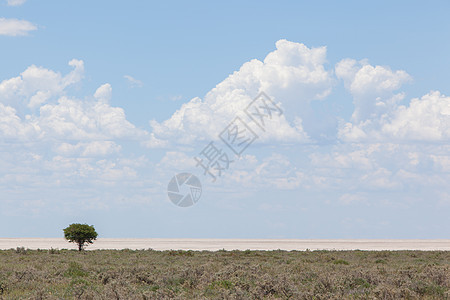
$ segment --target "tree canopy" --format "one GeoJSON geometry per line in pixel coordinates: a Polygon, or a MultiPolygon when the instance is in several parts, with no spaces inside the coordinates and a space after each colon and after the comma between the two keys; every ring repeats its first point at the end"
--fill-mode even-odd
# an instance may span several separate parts
{"type": "Polygon", "coordinates": [[[93,225],[75,223],[68,226],[67,228],[63,229],[65,238],[70,242],[77,243],[78,245],[78,251],[82,251],[86,245],[91,244],[95,241],[98,235],[93,225]]]}

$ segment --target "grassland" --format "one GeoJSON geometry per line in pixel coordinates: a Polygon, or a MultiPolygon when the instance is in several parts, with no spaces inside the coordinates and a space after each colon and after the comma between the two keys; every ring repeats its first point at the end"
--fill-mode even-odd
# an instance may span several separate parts
{"type": "Polygon", "coordinates": [[[221,251],[213,252],[133,250],[100,250],[80,252],[71,250],[28,250],[20,248],[0,251],[0,299],[211,299],[425,299],[450,299],[450,252],[434,251],[310,251],[303,252],[291,251],[221,251]]]}

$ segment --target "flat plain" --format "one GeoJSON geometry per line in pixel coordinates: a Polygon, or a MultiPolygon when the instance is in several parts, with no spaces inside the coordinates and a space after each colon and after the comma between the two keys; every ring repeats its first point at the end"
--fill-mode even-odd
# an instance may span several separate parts
{"type": "MultiPolygon", "coordinates": [[[[152,238],[140,239],[130,238],[126,239],[120,238],[99,238],[94,244],[87,247],[88,250],[109,249],[119,250],[124,249],[130,249],[137,250],[141,249],[166,250],[207,250],[212,251],[223,250],[297,250],[301,251],[310,250],[422,250],[426,251],[433,250],[450,251],[450,239],[338,239],[230,239],[186,239],[152,238]]],[[[67,242],[64,238],[0,238],[0,249],[9,249],[19,247],[23,247],[31,249],[48,249],[53,248],[64,249],[76,249],[76,246],[67,242]]]]}
{"type": "Polygon", "coordinates": [[[395,251],[331,251],[325,250],[309,251],[292,251],[278,250],[268,251],[236,250],[202,251],[168,250],[164,251],[148,250],[96,250],[79,252],[75,250],[31,250],[21,247],[14,249],[0,251],[0,299],[446,299],[450,298],[450,251],[413,251],[409,250],[395,251]]]}

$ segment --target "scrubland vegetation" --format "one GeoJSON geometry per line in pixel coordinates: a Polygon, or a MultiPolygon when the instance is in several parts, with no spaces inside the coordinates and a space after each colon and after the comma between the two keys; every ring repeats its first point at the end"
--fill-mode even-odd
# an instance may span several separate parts
{"type": "Polygon", "coordinates": [[[0,251],[0,299],[230,299],[450,299],[450,252],[434,251],[308,251],[304,252],[270,251],[221,251],[213,252],[133,250],[100,250],[79,252],[72,250],[30,250],[19,248],[0,251]]]}

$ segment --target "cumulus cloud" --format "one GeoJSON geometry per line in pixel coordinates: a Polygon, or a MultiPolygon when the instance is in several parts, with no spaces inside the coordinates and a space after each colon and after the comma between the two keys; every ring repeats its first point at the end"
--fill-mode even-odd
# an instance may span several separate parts
{"type": "Polygon", "coordinates": [[[0,132],[4,137],[25,140],[31,139],[40,140],[104,140],[127,138],[135,139],[147,135],[144,130],[140,130],[127,120],[123,109],[108,105],[112,92],[111,85],[107,83],[99,87],[95,92],[91,100],[80,100],[66,95],[66,88],[80,82],[83,77],[84,71],[83,61],[73,59],[69,63],[74,69],[64,76],[57,72],[45,68],[32,65],[22,72],[20,76],[5,80],[0,83],[0,114],[2,118],[0,122],[0,132]]]}
{"type": "MultiPolygon", "coordinates": [[[[250,60],[207,93],[203,98],[195,98],[185,103],[168,119],[162,122],[150,121],[151,132],[140,129],[128,120],[124,109],[110,105],[113,89],[109,83],[104,83],[81,99],[70,94],[72,87],[81,83],[84,75],[84,65],[82,60],[73,60],[68,63],[73,69],[66,74],[32,65],[17,76],[0,82],[0,183],[4,186],[55,187],[69,187],[79,182],[95,191],[99,185],[114,189],[118,181],[130,190],[141,189],[141,194],[135,197],[147,197],[151,185],[153,193],[161,193],[174,173],[186,171],[202,175],[203,171],[193,158],[211,140],[221,144],[218,134],[238,115],[258,134],[257,144],[239,157],[232,157],[233,162],[220,179],[215,189],[246,193],[265,189],[307,191],[319,194],[324,191],[335,196],[336,203],[344,205],[372,204],[374,192],[417,193],[436,190],[449,194],[448,187],[450,164],[448,141],[450,137],[450,98],[436,91],[409,101],[401,90],[403,84],[411,82],[411,76],[404,71],[392,70],[386,66],[372,66],[366,61],[342,60],[335,67],[334,72],[325,69],[326,48],[309,48],[302,44],[281,40],[276,43],[276,48],[262,60],[250,60]],[[354,114],[336,125],[336,138],[331,145],[320,145],[314,132],[309,131],[308,122],[325,122],[329,120],[308,117],[311,106],[336,100],[328,96],[333,86],[339,82],[343,83],[353,98],[354,114]],[[242,111],[263,90],[285,113],[280,116],[274,116],[263,130],[242,111]],[[125,150],[129,141],[151,148],[165,148],[167,152],[148,150],[161,155],[150,162],[150,155],[138,156],[125,150]],[[45,173],[45,181],[32,174],[45,173]]],[[[205,175],[202,182],[209,180],[205,175]]]]}
{"type": "Polygon", "coordinates": [[[94,96],[99,102],[107,104],[111,99],[112,93],[112,89],[111,85],[107,83],[108,84],[104,84],[97,89],[94,95],[94,96]]]}
{"type": "Polygon", "coordinates": [[[18,117],[16,109],[9,106],[5,106],[4,104],[0,103],[0,136],[6,139],[29,139],[37,135],[40,130],[39,126],[35,122],[31,121],[31,117],[28,118],[27,122],[23,122],[20,117],[18,117]]]}
{"type": "MultiPolygon", "coordinates": [[[[435,172],[448,168],[448,154],[441,146],[431,149],[410,144],[416,142],[441,142],[449,139],[449,98],[435,91],[401,105],[406,96],[401,90],[404,84],[412,82],[412,77],[403,70],[393,70],[387,66],[372,66],[366,60],[360,61],[345,59],[336,64],[334,73],[353,97],[354,111],[349,120],[342,120],[337,126],[337,144],[329,149],[313,148],[309,154],[309,162],[301,167],[289,161],[294,154],[282,155],[283,150],[279,149],[280,153],[267,157],[252,156],[250,151],[237,159],[239,163],[233,164],[223,178],[223,182],[230,185],[237,184],[246,187],[274,187],[278,189],[301,188],[324,190],[334,189],[341,191],[343,196],[335,200],[343,204],[368,203],[359,191],[397,191],[422,185],[437,186],[446,175],[440,171],[431,179],[429,175],[424,176],[424,172],[435,172]]],[[[263,61],[255,60],[248,62],[209,92],[203,99],[195,98],[181,106],[168,120],[161,122],[151,121],[153,140],[147,146],[168,147],[175,142],[185,145],[217,139],[218,135],[233,119],[251,100],[251,94],[256,94],[262,90],[270,92],[272,97],[287,113],[281,118],[271,120],[270,131],[258,132],[260,141],[275,142],[315,142],[315,137],[305,130],[302,110],[308,112],[313,100],[319,100],[329,94],[334,83],[333,76],[324,67],[326,48],[310,49],[303,45],[282,40],[277,43],[277,49],[267,55],[263,61]]],[[[311,118],[315,122],[327,121],[311,118]]],[[[172,157],[165,160],[177,160],[172,157]]]]}
{"type": "Polygon", "coordinates": [[[25,20],[12,19],[0,18],[0,35],[11,36],[25,36],[31,31],[37,30],[36,26],[30,22],[25,20]]]}
{"type": "Polygon", "coordinates": [[[420,98],[412,99],[408,106],[400,106],[392,112],[390,119],[383,124],[381,130],[383,134],[389,137],[401,140],[416,141],[450,141],[450,97],[443,96],[438,90],[427,94],[420,98]]]}
{"type": "Polygon", "coordinates": [[[411,81],[411,77],[404,71],[392,71],[388,67],[372,66],[365,61],[359,62],[349,59],[344,59],[336,65],[336,75],[343,80],[346,87],[353,97],[355,109],[350,122],[343,122],[339,130],[339,137],[346,141],[395,141],[399,142],[412,141],[448,141],[450,137],[450,98],[442,95],[437,91],[431,92],[420,98],[413,98],[406,106],[398,103],[406,97],[403,92],[394,93],[405,83],[411,81]]]}
{"type": "Polygon", "coordinates": [[[419,98],[412,99],[408,105],[395,106],[378,118],[366,120],[362,122],[356,123],[348,122],[342,125],[339,131],[339,136],[342,140],[352,142],[378,142],[382,141],[391,142],[444,142],[450,140],[450,98],[435,91],[427,94],[419,98]]]}
{"type": "Polygon", "coordinates": [[[86,140],[137,137],[142,136],[144,133],[139,130],[127,120],[123,109],[110,106],[100,101],[84,103],[80,101],[68,99],[67,97],[61,97],[56,104],[49,104],[45,105],[40,108],[40,115],[36,120],[44,132],[49,135],[57,137],[61,139],[86,140]]]}
{"type": "Polygon", "coordinates": [[[356,123],[379,117],[385,113],[393,109],[399,101],[403,99],[404,95],[400,93],[395,94],[394,91],[398,90],[403,84],[411,80],[411,77],[406,72],[401,70],[393,71],[388,67],[378,66],[373,66],[364,61],[357,62],[351,59],[344,59],[336,65],[335,70],[337,77],[343,80],[346,87],[349,90],[353,97],[355,109],[351,119],[356,123]]]}
{"type": "MultiPolygon", "coordinates": [[[[149,139],[150,134],[144,130],[136,128],[126,117],[123,108],[111,106],[112,86],[108,83],[103,84],[90,94],[80,99],[71,94],[73,86],[80,83],[84,75],[84,65],[82,60],[72,60],[68,63],[73,69],[66,74],[33,65],[29,67],[18,76],[0,82],[0,188],[2,199],[19,200],[26,204],[31,195],[51,194],[55,197],[65,197],[68,190],[75,199],[86,199],[86,204],[95,197],[99,206],[105,205],[124,194],[123,190],[145,190],[145,194],[139,195],[139,199],[149,199],[148,187],[156,185],[143,175],[151,169],[146,158],[132,156],[123,157],[124,144],[128,146],[131,142],[139,146],[141,140],[149,139]],[[10,193],[10,188],[18,188],[22,192],[14,195],[10,193]],[[136,180],[139,171],[140,177],[136,180]]],[[[68,200],[64,205],[71,205],[68,200]]]]}
{"type": "Polygon", "coordinates": [[[47,102],[50,98],[63,95],[64,89],[81,81],[84,73],[84,63],[80,60],[73,59],[69,62],[69,66],[73,67],[73,70],[64,76],[57,72],[41,67],[33,65],[28,68],[18,76],[10,79],[4,80],[0,83],[0,102],[14,106],[25,104],[29,108],[36,108],[47,102]]]}
{"type": "Polygon", "coordinates": [[[181,106],[168,120],[161,122],[151,121],[150,124],[157,139],[170,141],[183,144],[187,144],[197,141],[212,139],[217,139],[217,136],[234,118],[238,114],[261,92],[265,92],[288,113],[275,120],[276,124],[270,125],[262,137],[265,141],[304,142],[309,140],[308,135],[303,128],[303,121],[301,117],[305,112],[301,107],[307,107],[311,101],[325,98],[331,91],[333,79],[330,71],[325,70],[324,65],[326,61],[326,47],[311,49],[302,44],[281,40],[276,43],[276,50],[268,54],[263,61],[255,59],[243,64],[240,69],[229,76],[209,92],[203,99],[195,98],[181,106]],[[291,115],[294,110],[298,115],[291,115]]]}

